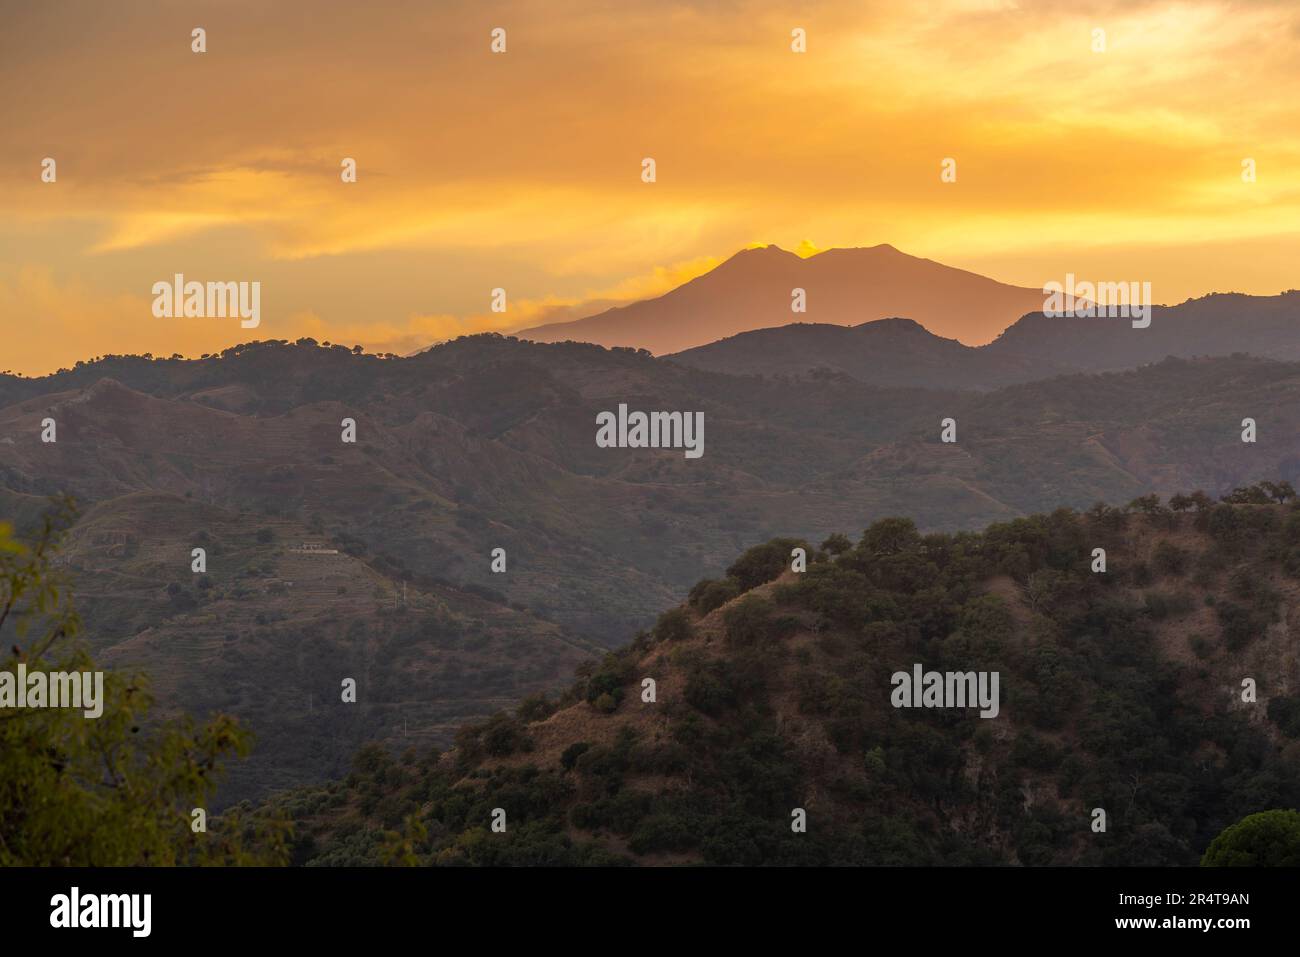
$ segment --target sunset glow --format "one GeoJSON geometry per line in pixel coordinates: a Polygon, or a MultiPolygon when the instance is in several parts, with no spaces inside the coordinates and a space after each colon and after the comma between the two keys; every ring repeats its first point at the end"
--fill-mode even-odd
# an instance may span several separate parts
{"type": "Polygon", "coordinates": [[[748,246],[771,243],[800,252],[883,243],[1005,282],[1036,287],[1069,271],[1149,280],[1159,303],[1227,290],[1271,294],[1296,286],[1300,231],[1300,9],[1289,3],[938,1],[910,4],[812,2],[779,14],[750,3],[389,3],[380,8],[334,1],[5,5],[0,33],[0,80],[6,104],[0,147],[0,368],[38,375],[104,353],[203,354],[250,338],[237,322],[153,318],[149,287],[174,273],[263,283],[261,338],[313,337],[403,354],[463,332],[521,329],[665,292],[748,246]],[[489,32],[508,29],[508,53],[490,54],[489,32]],[[191,53],[190,30],[207,29],[208,53],[191,53]],[[507,289],[509,310],[489,312],[491,289],[507,289]],[[357,183],[339,181],[342,158],[357,159],[357,183]],[[793,28],[807,30],[807,54],[790,52],[793,28]],[[942,159],[956,159],[957,182],[940,183],[942,159]],[[657,160],[657,182],[640,181],[642,158],[657,160]],[[57,160],[57,182],[41,182],[42,158],[57,160]],[[1246,158],[1256,161],[1257,181],[1242,181],[1246,158]],[[1105,52],[1093,52],[1094,29],[1105,30],[1105,52]]]}

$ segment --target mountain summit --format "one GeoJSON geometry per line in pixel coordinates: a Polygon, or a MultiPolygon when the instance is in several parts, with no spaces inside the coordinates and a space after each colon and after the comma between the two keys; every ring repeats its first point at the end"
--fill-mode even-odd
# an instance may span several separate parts
{"type": "Polygon", "coordinates": [[[685,350],[749,330],[784,325],[796,321],[852,327],[873,320],[901,316],[915,320],[935,335],[977,345],[988,342],[1026,313],[1043,308],[1042,290],[1007,285],[979,275],[904,253],[886,243],[873,247],[832,249],[804,258],[773,245],[742,250],[709,272],[661,296],[610,309],[590,317],[521,330],[516,335],[539,342],[584,341],[607,346],[631,346],[662,354],[685,350]],[[792,290],[805,289],[807,312],[792,313],[792,290]]]}

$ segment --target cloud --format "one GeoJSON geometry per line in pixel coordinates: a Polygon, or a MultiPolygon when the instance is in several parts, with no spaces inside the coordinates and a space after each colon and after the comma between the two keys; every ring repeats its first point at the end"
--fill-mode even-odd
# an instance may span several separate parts
{"type": "MultiPolygon", "coordinates": [[[[0,85],[26,92],[8,101],[0,135],[0,260],[36,262],[77,307],[101,311],[126,342],[231,345],[240,330],[138,330],[121,316],[124,300],[175,269],[278,281],[268,307],[282,325],[301,315],[367,344],[558,321],[614,303],[660,294],[757,239],[801,251],[887,242],[926,256],[1004,263],[1028,262],[1040,248],[1124,243],[1134,257],[1183,244],[1285,239],[1300,229],[1300,190],[1289,173],[1300,165],[1300,109],[1294,103],[1300,12],[1293,3],[1214,0],[932,0],[909,4],[816,1],[785,9],[757,0],[681,3],[507,2],[493,6],[492,21],[508,26],[509,53],[492,55],[481,5],[469,2],[303,0],[195,2],[183,22],[143,0],[80,3],[23,6],[0,38],[0,85]],[[509,288],[509,321],[483,311],[488,289],[509,288]],[[189,52],[189,20],[206,23],[210,53],[189,52]],[[38,162],[58,158],[59,182],[40,183],[38,162]],[[808,53],[790,52],[790,29],[808,30],[808,53]],[[1241,183],[1240,160],[1257,159],[1259,181],[1241,183]],[[339,180],[341,158],[357,160],[358,182],[339,180]],[[656,158],[658,182],[640,182],[640,161],[656,158]],[[939,182],[942,158],[957,160],[957,182],[939,182]],[[1106,52],[1090,51],[1093,28],[1106,30],[1106,52]]],[[[1295,284],[1280,256],[1266,255],[1267,273],[1242,256],[1235,263],[1263,293],[1295,284]]],[[[1199,293],[1200,272],[1170,275],[1178,296],[1199,293]]],[[[9,273],[9,296],[33,294],[9,273]]]]}
{"type": "Polygon", "coordinates": [[[0,276],[0,308],[5,334],[3,363],[9,370],[40,375],[103,354],[144,354],[169,355],[176,351],[190,356],[224,348],[240,330],[238,320],[202,319],[156,319],[151,313],[151,298],[92,287],[78,280],[59,281],[48,267],[25,263],[6,277],[0,276]]]}

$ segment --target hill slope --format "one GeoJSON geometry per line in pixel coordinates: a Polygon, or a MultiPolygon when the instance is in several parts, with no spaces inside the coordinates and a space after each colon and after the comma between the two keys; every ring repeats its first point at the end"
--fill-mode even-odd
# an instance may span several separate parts
{"type": "Polygon", "coordinates": [[[235,765],[221,792],[221,804],[340,776],[361,744],[378,741],[396,749],[415,741],[446,746],[457,726],[562,684],[575,665],[596,655],[596,646],[564,634],[557,626],[478,594],[419,577],[399,579],[372,558],[324,549],[319,534],[289,519],[258,517],[172,495],[138,492],[101,501],[85,510],[59,557],[64,570],[76,584],[77,602],[98,661],[117,670],[147,673],[163,714],[223,712],[235,716],[257,736],[252,757],[235,765]],[[205,549],[207,573],[192,572],[191,548],[205,549]],[[356,681],[356,703],[342,702],[342,681],[356,681]],[[302,550],[304,541],[322,550],[302,550]]]}
{"type": "Polygon", "coordinates": [[[969,534],[920,536],[906,519],[878,521],[856,543],[831,538],[803,574],[789,571],[790,540],[751,550],[732,566],[728,580],[695,588],[691,605],[663,615],[655,631],[591,669],[553,706],[536,705],[460,732],[455,752],[396,760],[373,748],[362,752],[346,782],[286,796],[274,806],[296,818],[299,862],[545,863],[936,864],[1195,864],[1215,833],[1247,813],[1300,801],[1300,665],[1290,636],[1300,624],[1300,508],[1271,505],[1214,505],[1206,500],[1193,515],[1143,503],[1141,512],[1099,508],[1083,516],[1064,509],[969,534]],[[997,672],[1001,708],[989,719],[974,708],[898,708],[893,675],[916,667],[948,673],[997,672]],[[1098,547],[1106,549],[1106,573],[1091,570],[1098,547]],[[799,809],[806,813],[806,834],[791,829],[799,809]],[[505,833],[489,828],[498,809],[505,814],[505,833]],[[1257,685],[1257,700],[1243,693],[1243,677],[1257,685]]]}
{"type": "Polygon", "coordinates": [[[260,517],[288,519],[347,549],[363,549],[392,578],[413,575],[493,590],[576,633],[610,646],[748,544],[785,533],[824,535],[883,514],[909,513],[927,531],[969,528],[1060,504],[1076,507],[1193,487],[1217,494],[1255,480],[1300,477],[1300,366],[1259,359],[1175,360],[1131,372],[1050,379],[984,393],[877,388],[840,376],[790,384],[689,370],[642,354],[583,345],[538,345],[497,337],[472,337],[409,359],[385,360],[307,345],[262,344],[196,363],[112,358],[42,380],[11,380],[9,388],[30,393],[0,408],[0,502],[6,515],[28,515],[47,493],[67,490],[88,505],[139,492],[177,496],[260,517]],[[700,410],[707,421],[705,455],[689,461],[676,449],[601,449],[594,442],[596,413],[621,404],[644,409],[700,410]],[[1243,445],[1239,425],[1247,414],[1258,422],[1260,442],[1243,445]],[[59,442],[41,443],[39,423],[47,416],[59,421],[59,442]],[[499,546],[510,556],[506,574],[492,574],[488,556],[499,546]],[[340,442],[340,422],[349,416],[358,422],[358,443],[340,442]],[[940,443],[940,421],[957,421],[957,443],[940,443]]]}
{"type": "Polygon", "coordinates": [[[84,528],[76,531],[68,567],[93,644],[117,663],[157,671],[163,707],[198,711],[227,707],[255,722],[269,759],[235,787],[286,786],[337,774],[359,741],[419,734],[445,744],[460,719],[483,715],[555,684],[594,647],[615,647],[750,544],[780,535],[824,536],[890,514],[910,514],[924,531],[971,529],[1062,504],[1075,507],[1192,487],[1218,494],[1259,479],[1300,478],[1300,365],[1244,357],[1166,362],[1130,372],[1059,377],[984,393],[871,387],[842,375],[790,382],[706,373],[628,351],[473,336],[409,359],[383,360],[308,343],[241,346],[218,358],[187,362],[114,356],[39,380],[0,378],[0,515],[28,524],[52,492],[69,491],[82,502],[84,528]],[[602,449],[594,443],[596,413],[621,403],[644,409],[701,410],[707,418],[705,456],[694,461],[671,449],[602,449]],[[321,721],[316,701],[337,701],[340,679],[354,676],[365,690],[346,727],[321,721]],[[201,531],[213,538],[205,587],[189,565],[201,531]],[[332,560],[292,551],[306,540],[340,551],[332,560]],[[1242,444],[1239,424],[1247,414],[1258,421],[1259,442],[1242,444]],[[341,443],[340,422],[356,419],[358,443],[341,443]],[[957,421],[957,443],[940,442],[940,421],[957,421]],[[40,442],[41,421],[58,422],[58,442],[40,442]],[[305,747],[277,709],[304,722],[305,747]],[[490,555],[505,548],[507,571],[493,573],[490,555]]]}

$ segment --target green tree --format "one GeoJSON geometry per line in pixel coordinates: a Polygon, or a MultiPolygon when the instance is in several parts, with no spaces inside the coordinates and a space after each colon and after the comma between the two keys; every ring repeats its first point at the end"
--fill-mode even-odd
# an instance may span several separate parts
{"type": "Polygon", "coordinates": [[[852,541],[845,535],[841,533],[833,533],[821,545],[822,550],[832,555],[840,555],[847,551],[853,547],[852,541]]]}
{"type": "Polygon", "coordinates": [[[1228,827],[1211,842],[1201,861],[1201,866],[1300,866],[1300,814],[1295,810],[1276,809],[1253,814],[1228,827]]]}
{"type": "Polygon", "coordinates": [[[750,646],[763,643],[774,631],[772,620],[776,605],[768,598],[760,595],[748,595],[737,603],[729,607],[723,616],[728,642],[735,646],[750,646]]]}
{"type": "Polygon", "coordinates": [[[886,518],[873,523],[864,533],[860,544],[862,549],[866,554],[874,556],[891,555],[919,546],[920,536],[912,519],[908,518],[886,518]]]}
{"type": "Polygon", "coordinates": [[[727,576],[737,581],[741,591],[748,591],[776,578],[791,565],[793,547],[801,547],[808,551],[807,543],[797,539],[779,538],[748,549],[727,570],[727,576]]]}
{"type": "MultiPolygon", "coordinates": [[[[251,738],[230,716],[218,716],[199,726],[187,718],[144,725],[152,701],[144,679],[105,672],[101,715],[90,719],[80,708],[5,708],[0,711],[0,866],[88,866],[282,863],[286,858],[286,828],[280,820],[266,815],[251,822],[234,813],[206,820],[206,831],[193,831],[194,809],[209,809],[223,759],[248,752],[251,738]]],[[[0,522],[0,639],[9,650],[0,660],[0,671],[17,676],[19,663],[32,672],[96,672],[95,663],[76,639],[81,625],[68,592],[50,562],[74,514],[70,501],[60,500],[45,516],[40,531],[26,544],[14,540],[12,527],[0,522]]]]}
{"type": "Polygon", "coordinates": [[[697,583],[690,591],[688,601],[701,614],[706,614],[725,604],[740,594],[740,585],[733,579],[728,578],[720,580],[704,579],[697,583]]]}
{"type": "Polygon", "coordinates": [[[690,638],[693,631],[689,614],[684,609],[679,607],[660,614],[653,631],[654,637],[659,641],[681,641],[690,638]]]}

